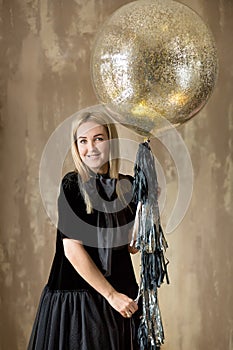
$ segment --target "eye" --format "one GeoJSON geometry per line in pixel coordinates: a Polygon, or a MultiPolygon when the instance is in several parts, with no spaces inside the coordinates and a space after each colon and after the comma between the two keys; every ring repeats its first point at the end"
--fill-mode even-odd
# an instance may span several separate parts
{"type": "Polygon", "coordinates": [[[103,137],[98,137],[94,139],[96,140],[94,141],[104,141],[103,137]]]}
{"type": "Polygon", "coordinates": [[[82,144],[86,144],[87,140],[86,139],[82,139],[78,141],[80,142],[78,143],[82,144]]]}

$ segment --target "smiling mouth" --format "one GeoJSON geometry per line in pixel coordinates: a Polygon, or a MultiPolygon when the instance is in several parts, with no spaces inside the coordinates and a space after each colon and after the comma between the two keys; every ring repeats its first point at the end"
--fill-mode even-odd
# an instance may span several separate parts
{"type": "Polygon", "coordinates": [[[87,155],[88,158],[96,158],[100,156],[100,153],[98,154],[87,155]]]}

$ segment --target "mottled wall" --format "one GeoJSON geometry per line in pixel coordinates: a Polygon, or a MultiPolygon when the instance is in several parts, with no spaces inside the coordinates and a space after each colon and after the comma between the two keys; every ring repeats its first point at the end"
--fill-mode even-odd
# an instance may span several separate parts
{"type": "MultiPolygon", "coordinates": [[[[97,29],[108,15],[123,4],[130,2],[125,0],[10,0],[0,1],[1,19],[1,114],[0,125],[1,189],[0,300],[0,350],[18,350],[25,349],[33,322],[41,291],[47,279],[54,250],[55,229],[47,217],[39,194],[39,163],[43,149],[51,133],[64,119],[80,109],[97,103],[91,84],[89,69],[90,50],[97,29]]],[[[190,208],[177,230],[168,236],[169,248],[167,255],[170,261],[169,269],[171,281],[169,286],[164,285],[160,291],[160,300],[166,335],[165,350],[233,350],[233,261],[232,218],[233,176],[232,137],[233,129],[233,53],[231,36],[233,31],[233,2],[229,0],[183,0],[182,2],[196,10],[210,26],[217,41],[220,67],[218,84],[209,103],[198,116],[180,129],[190,153],[194,171],[194,187],[190,208]]],[[[168,161],[164,170],[167,175],[168,198],[172,201],[176,194],[176,179],[172,163],[168,161]]]]}

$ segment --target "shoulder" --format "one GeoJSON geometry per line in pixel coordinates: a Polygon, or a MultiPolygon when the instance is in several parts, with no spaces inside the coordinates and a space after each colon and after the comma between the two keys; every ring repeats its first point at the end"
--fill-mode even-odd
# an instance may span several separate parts
{"type": "Polygon", "coordinates": [[[119,173],[119,180],[126,179],[124,180],[129,180],[131,183],[132,185],[134,180],[133,176],[127,174],[123,174],[119,173]]]}
{"type": "Polygon", "coordinates": [[[119,174],[119,181],[121,189],[124,194],[128,193],[132,193],[133,189],[133,183],[134,179],[131,175],[119,174]]]}
{"type": "Polygon", "coordinates": [[[63,176],[62,181],[62,185],[65,186],[69,186],[73,184],[78,183],[78,173],[74,171],[70,171],[72,172],[69,172],[63,176]]]}
{"type": "Polygon", "coordinates": [[[65,193],[66,194],[75,190],[77,191],[79,189],[78,174],[76,171],[71,171],[64,175],[61,182],[61,188],[65,193]]]}

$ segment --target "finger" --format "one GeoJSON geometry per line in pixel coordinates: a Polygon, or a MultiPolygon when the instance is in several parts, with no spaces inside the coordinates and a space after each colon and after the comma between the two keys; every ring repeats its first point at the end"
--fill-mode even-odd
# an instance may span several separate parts
{"type": "Polygon", "coordinates": [[[122,312],[122,316],[126,318],[130,318],[132,315],[132,314],[129,310],[125,310],[127,311],[122,312]]]}
{"type": "Polygon", "coordinates": [[[133,312],[135,312],[133,308],[131,307],[132,308],[128,308],[126,311],[127,314],[130,314],[130,316],[133,316],[131,315],[135,313],[133,312]]]}
{"type": "Polygon", "coordinates": [[[128,308],[125,312],[127,315],[127,317],[131,316],[130,317],[138,310],[136,310],[133,308],[128,308]]]}
{"type": "Polygon", "coordinates": [[[130,305],[129,308],[129,310],[133,313],[137,311],[138,310],[138,306],[136,302],[135,304],[134,300],[130,305]]]}
{"type": "Polygon", "coordinates": [[[136,311],[137,310],[133,310],[131,309],[127,311],[129,312],[128,313],[132,316],[136,311]]]}

